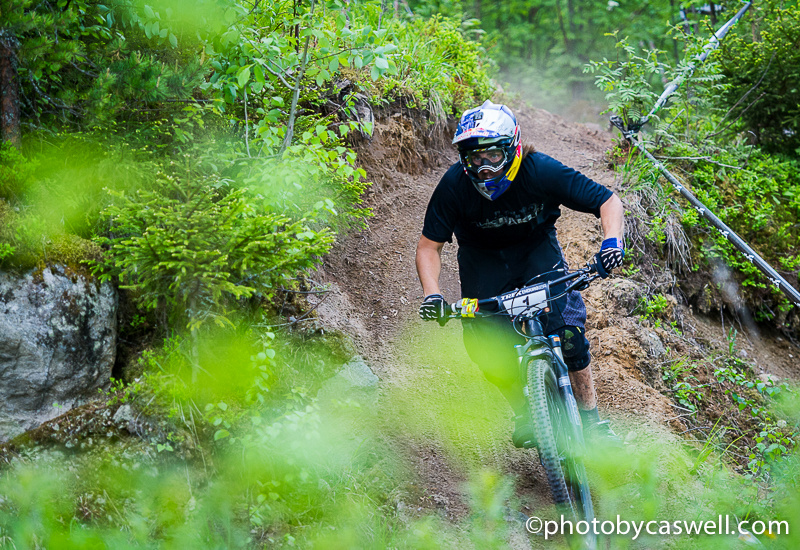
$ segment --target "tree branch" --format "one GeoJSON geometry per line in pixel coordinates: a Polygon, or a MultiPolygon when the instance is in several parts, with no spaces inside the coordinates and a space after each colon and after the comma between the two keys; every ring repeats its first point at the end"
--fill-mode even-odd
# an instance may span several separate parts
{"type": "Polygon", "coordinates": [[[737,118],[733,120],[722,129],[706,136],[706,139],[716,136],[726,130],[740,118],[742,117],[745,112],[746,112],[766,94],[766,92],[763,92],[744,109],[742,111],[737,118]]]}
{"type": "MultiPolygon", "coordinates": [[[[296,113],[299,96],[300,82],[306,70],[308,59],[308,51],[310,40],[310,35],[307,35],[304,47],[302,62],[299,70],[296,75],[294,89],[290,114],[285,137],[279,153],[283,154],[290,145],[293,137],[296,113]]],[[[315,6],[315,0],[312,0],[310,14],[313,21],[313,14],[315,6]]]]}
{"type": "Polygon", "coordinates": [[[294,89],[293,88],[284,78],[281,74],[269,67],[270,60],[267,60],[267,65],[266,63],[265,67],[269,72],[275,76],[290,90],[294,89]]]}
{"type": "MultiPolygon", "coordinates": [[[[743,102],[748,96],[752,92],[757,88],[758,88],[768,73],[777,52],[774,52],[765,70],[756,84],[751,87],[729,110],[723,117],[720,124],[729,116],[731,112],[743,102]]],[[[740,113],[738,117],[732,121],[722,129],[714,133],[707,135],[706,139],[713,137],[724,131],[728,128],[746,112],[755,101],[740,113]]],[[[756,101],[765,95],[762,93],[756,101]]]]}
{"type": "Polygon", "coordinates": [[[257,51],[264,59],[266,64],[264,66],[268,71],[276,77],[290,90],[292,90],[292,86],[287,82],[281,74],[269,67],[270,60],[266,54],[259,48],[257,44],[253,42],[250,38],[243,34],[244,37],[255,51],[257,51]]]}
{"type": "Polygon", "coordinates": [[[698,157],[678,156],[656,156],[657,159],[662,160],[700,160],[714,164],[724,167],[742,170],[742,167],[725,164],[717,161],[712,160],[711,158],[702,156],[698,157]]]}
{"type": "Polygon", "coordinates": [[[247,98],[247,87],[245,84],[244,91],[244,103],[245,125],[245,140],[247,153],[248,157],[251,157],[249,146],[249,126],[247,106],[248,101],[247,98]]]}

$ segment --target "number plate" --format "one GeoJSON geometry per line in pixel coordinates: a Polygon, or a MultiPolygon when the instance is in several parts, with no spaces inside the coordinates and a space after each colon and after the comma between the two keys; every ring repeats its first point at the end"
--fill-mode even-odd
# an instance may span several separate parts
{"type": "Polygon", "coordinates": [[[533,286],[514,291],[498,296],[498,301],[505,310],[513,317],[524,315],[527,317],[531,317],[541,311],[547,311],[547,283],[533,286]]]}

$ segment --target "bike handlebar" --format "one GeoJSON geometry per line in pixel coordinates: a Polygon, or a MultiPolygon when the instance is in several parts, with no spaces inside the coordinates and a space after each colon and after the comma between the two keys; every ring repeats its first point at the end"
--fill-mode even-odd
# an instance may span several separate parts
{"type": "Polygon", "coordinates": [[[592,281],[601,276],[597,264],[588,262],[585,267],[556,279],[523,287],[517,290],[497,296],[480,300],[476,299],[464,298],[450,305],[450,312],[444,319],[467,318],[506,314],[512,317],[533,317],[543,312],[549,312],[549,302],[559,298],[574,290],[584,290],[592,281]],[[550,288],[573,280],[563,291],[554,297],[550,297],[550,288]],[[496,312],[489,312],[481,311],[481,307],[492,307],[497,308],[496,312]],[[538,300],[531,303],[531,299],[538,300]]]}

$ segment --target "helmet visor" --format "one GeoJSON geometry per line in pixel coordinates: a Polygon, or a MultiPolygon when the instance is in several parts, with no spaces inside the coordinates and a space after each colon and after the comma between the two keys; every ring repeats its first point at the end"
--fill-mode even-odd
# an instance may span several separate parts
{"type": "Polygon", "coordinates": [[[501,147],[489,147],[489,148],[469,150],[464,153],[463,158],[466,163],[468,168],[476,172],[487,170],[492,173],[496,173],[503,169],[507,161],[507,154],[505,149],[501,147]]]}

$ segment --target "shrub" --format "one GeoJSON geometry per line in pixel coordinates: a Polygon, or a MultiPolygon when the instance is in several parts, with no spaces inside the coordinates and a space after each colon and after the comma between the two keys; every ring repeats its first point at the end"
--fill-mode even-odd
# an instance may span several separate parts
{"type": "Polygon", "coordinates": [[[800,6],[795,2],[786,3],[774,0],[754,4],[751,11],[754,15],[751,26],[741,26],[723,43],[722,70],[730,86],[721,98],[730,111],[728,121],[739,121],[735,128],[743,128],[756,134],[759,142],[766,150],[800,156],[800,111],[797,107],[800,102],[800,50],[797,46],[800,41],[800,6]]]}
{"type": "Polygon", "coordinates": [[[397,59],[397,75],[385,75],[379,83],[383,88],[381,95],[392,95],[392,90],[409,93],[417,99],[427,101],[425,108],[437,116],[456,115],[491,96],[494,90],[488,74],[491,67],[489,60],[479,43],[467,39],[456,21],[437,15],[429,19],[418,19],[407,25],[396,23],[393,32],[400,49],[397,59]]]}
{"type": "Polygon", "coordinates": [[[250,297],[257,293],[270,297],[285,279],[315,264],[316,257],[326,252],[334,239],[328,230],[311,231],[304,220],[293,221],[283,215],[260,211],[254,205],[254,198],[244,189],[229,189],[214,186],[214,180],[197,176],[180,178],[162,174],[152,191],[140,190],[129,196],[120,196],[121,203],[106,210],[113,229],[112,236],[98,238],[99,242],[109,248],[109,255],[96,267],[104,279],[117,278],[123,287],[133,290],[137,303],[148,309],[161,308],[170,319],[195,328],[210,320],[218,324],[229,324],[224,312],[225,304],[233,299],[250,297]]]}
{"type": "MultiPolygon", "coordinates": [[[[800,181],[797,177],[798,162],[788,156],[770,155],[767,151],[748,144],[745,136],[730,131],[728,106],[721,99],[733,89],[721,67],[736,60],[716,54],[699,67],[644,130],[653,130],[641,136],[650,151],[677,166],[697,197],[790,281],[796,281],[800,270],[800,261],[796,244],[800,235],[797,219],[800,215],[800,181]]],[[[660,191],[648,207],[649,225],[658,229],[643,236],[668,256],[670,252],[663,228],[665,221],[660,214],[669,209],[677,210],[692,241],[694,268],[703,268],[709,279],[720,262],[736,270],[742,293],[755,312],[758,320],[774,319],[785,327],[797,329],[797,319],[789,314],[790,304],[779,290],[768,284],[767,278],[719,232],[700,227],[698,213],[660,191]]],[[[615,62],[593,63],[588,70],[597,71],[596,84],[607,92],[611,110],[623,115],[626,123],[635,122],[648,105],[641,97],[654,98],[651,76],[658,72],[655,54],[641,55],[623,40],[619,48],[627,55],[615,62]]],[[[635,184],[658,179],[650,163],[627,162],[635,184]]],[[[700,38],[688,53],[687,60],[691,61],[703,45],[700,38]]]]}

